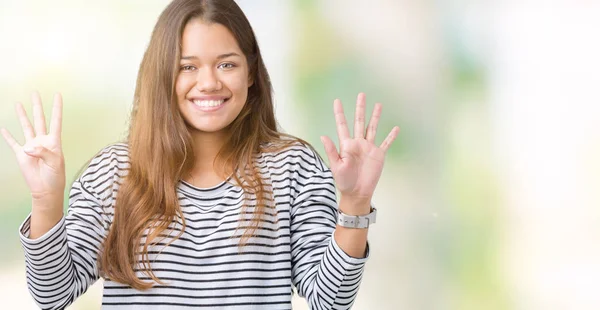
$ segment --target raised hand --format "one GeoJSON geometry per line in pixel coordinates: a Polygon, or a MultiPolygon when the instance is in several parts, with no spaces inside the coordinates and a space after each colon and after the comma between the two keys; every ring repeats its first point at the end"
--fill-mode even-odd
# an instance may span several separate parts
{"type": "Polygon", "coordinates": [[[63,197],[65,186],[65,168],[61,142],[62,104],[61,94],[55,94],[49,133],[47,132],[44,113],[39,93],[32,93],[34,126],[32,126],[21,103],[16,104],[16,110],[25,138],[25,143],[21,146],[5,128],[0,129],[2,135],[15,154],[19,166],[34,200],[55,200],[63,197]]]}
{"type": "Polygon", "coordinates": [[[334,102],[334,111],[340,148],[339,154],[331,139],[326,136],[321,137],[331,168],[337,188],[341,194],[342,198],[370,201],[382,172],[386,152],[399,133],[399,127],[395,126],[384,140],[380,146],[375,145],[375,138],[378,124],[382,110],[381,104],[377,103],[375,106],[365,134],[365,93],[360,93],[357,98],[354,127],[354,138],[350,136],[341,101],[337,98],[334,102]]]}

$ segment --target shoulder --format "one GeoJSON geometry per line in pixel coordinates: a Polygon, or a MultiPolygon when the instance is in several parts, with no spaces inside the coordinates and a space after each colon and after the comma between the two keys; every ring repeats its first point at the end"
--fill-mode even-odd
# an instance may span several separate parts
{"type": "Polygon", "coordinates": [[[261,158],[268,161],[278,163],[278,166],[284,165],[288,166],[292,165],[317,174],[329,171],[329,169],[314,147],[307,142],[298,140],[283,140],[282,142],[270,143],[263,146],[263,151],[261,154],[261,158]]]}
{"type": "Polygon", "coordinates": [[[119,179],[125,175],[129,169],[130,162],[128,144],[119,142],[111,144],[103,148],[92,157],[79,177],[82,183],[86,183],[92,187],[96,187],[105,183],[108,181],[113,181],[119,179]]]}

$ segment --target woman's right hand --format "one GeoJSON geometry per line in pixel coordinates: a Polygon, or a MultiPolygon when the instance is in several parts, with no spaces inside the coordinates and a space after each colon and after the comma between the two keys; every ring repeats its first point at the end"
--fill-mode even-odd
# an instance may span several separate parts
{"type": "Polygon", "coordinates": [[[46,123],[41,100],[39,93],[32,93],[34,126],[32,126],[22,105],[17,103],[16,110],[25,138],[25,143],[21,146],[5,128],[0,129],[5,140],[15,153],[17,162],[29,188],[33,199],[41,201],[58,199],[63,197],[66,183],[64,158],[61,145],[62,101],[61,95],[57,93],[54,97],[54,102],[49,132],[46,128],[46,123]]]}

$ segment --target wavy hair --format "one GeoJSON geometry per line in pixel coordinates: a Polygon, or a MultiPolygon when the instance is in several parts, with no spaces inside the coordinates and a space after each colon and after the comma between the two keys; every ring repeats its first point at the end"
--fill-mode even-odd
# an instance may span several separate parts
{"type": "Polygon", "coordinates": [[[239,241],[241,248],[260,226],[260,218],[273,206],[270,188],[264,188],[259,169],[252,158],[264,151],[279,150],[298,142],[311,147],[305,140],[279,132],[274,114],[271,83],[251,26],[245,15],[233,0],[175,0],[169,4],[161,14],[152,33],[150,41],[139,68],[127,142],[129,147],[130,169],[118,191],[114,207],[114,218],[99,257],[100,272],[106,277],[139,290],[150,289],[155,283],[143,281],[136,276],[136,265],[140,263],[142,272],[159,284],[164,284],[151,270],[148,249],[164,232],[173,230],[172,223],[181,220],[181,230],[169,243],[180,237],[186,227],[176,191],[179,180],[190,172],[194,165],[194,152],[191,136],[178,109],[175,83],[179,70],[182,34],[187,23],[192,19],[200,18],[204,22],[221,24],[231,32],[245,56],[249,67],[249,75],[253,82],[248,91],[247,101],[237,118],[228,126],[228,139],[218,154],[215,163],[233,169],[233,178],[244,190],[243,215],[249,204],[248,197],[253,194],[256,200],[250,221],[239,241]]]}

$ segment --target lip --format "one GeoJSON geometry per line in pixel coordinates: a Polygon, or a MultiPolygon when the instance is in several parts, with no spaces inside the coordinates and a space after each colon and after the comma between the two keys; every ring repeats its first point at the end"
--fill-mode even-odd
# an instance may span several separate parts
{"type": "Polygon", "coordinates": [[[217,111],[221,109],[227,104],[229,99],[228,97],[220,96],[205,96],[201,97],[192,97],[187,100],[193,107],[195,109],[199,111],[206,112],[213,112],[217,111]],[[192,101],[195,100],[226,100],[221,105],[214,107],[201,107],[197,105],[192,101]]]}
{"type": "Polygon", "coordinates": [[[226,100],[230,98],[226,96],[216,95],[210,95],[208,96],[194,96],[187,98],[188,100],[193,102],[195,100],[226,100]]]}

